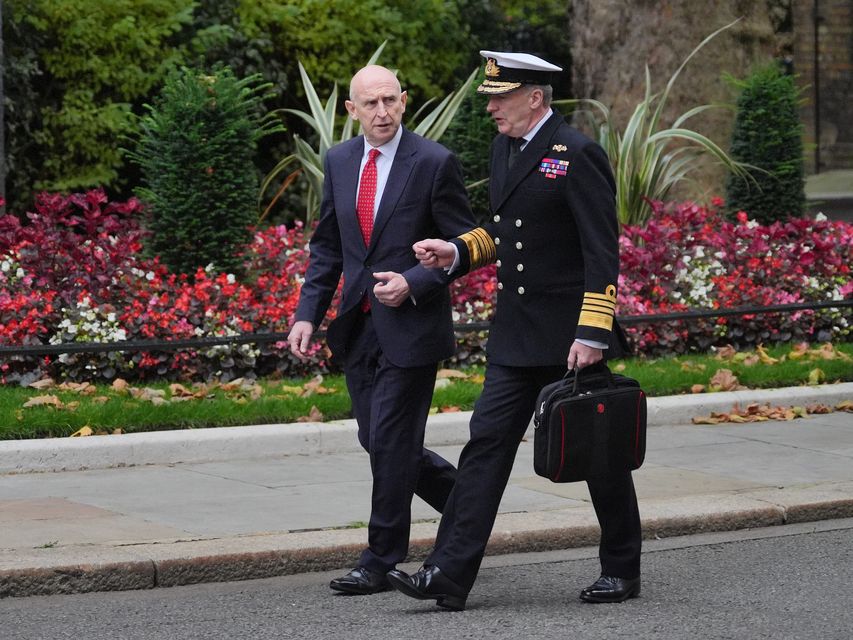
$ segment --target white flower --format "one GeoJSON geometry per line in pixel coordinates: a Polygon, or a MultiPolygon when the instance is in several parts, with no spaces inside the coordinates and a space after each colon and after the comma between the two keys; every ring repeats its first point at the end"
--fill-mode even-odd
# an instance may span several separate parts
{"type": "Polygon", "coordinates": [[[232,274],[228,274],[226,279],[229,284],[234,284],[236,280],[235,276],[232,274]]]}
{"type": "Polygon", "coordinates": [[[25,276],[25,272],[22,267],[18,267],[16,271],[16,277],[21,278],[23,278],[25,276]]]}
{"type": "Polygon", "coordinates": [[[111,312],[107,314],[107,321],[111,323],[113,323],[116,321],[116,317],[115,313],[111,312]]]}
{"type": "Polygon", "coordinates": [[[145,274],[146,281],[147,280],[152,282],[155,277],[155,275],[153,271],[150,271],[145,274]]]}
{"type": "Polygon", "coordinates": [[[815,221],[822,222],[827,220],[828,218],[822,212],[818,212],[815,217],[815,221]]]}
{"type": "Polygon", "coordinates": [[[3,260],[0,264],[0,268],[3,272],[7,272],[9,271],[11,267],[11,263],[7,260],[3,260]]]}

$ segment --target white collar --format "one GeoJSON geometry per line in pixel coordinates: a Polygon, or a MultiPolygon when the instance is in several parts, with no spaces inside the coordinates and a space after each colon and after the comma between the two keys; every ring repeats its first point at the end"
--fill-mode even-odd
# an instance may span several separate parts
{"type": "Polygon", "coordinates": [[[367,140],[365,136],[363,140],[364,143],[363,158],[366,157],[371,149],[375,148],[379,150],[382,156],[393,160],[396,154],[402,135],[403,127],[401,123],[391,140],[378,147],[373,147],[367,140]]]}
{"type": "Polygon", "coordinates": [[[521,146],[521,149],[525,147],[527,143],[531,141],[549,118],[553,114],[553,110],[549,107],[547,112],[543,116],[533,127],[532,129],[522,136],[524,141],[521,146]]]}

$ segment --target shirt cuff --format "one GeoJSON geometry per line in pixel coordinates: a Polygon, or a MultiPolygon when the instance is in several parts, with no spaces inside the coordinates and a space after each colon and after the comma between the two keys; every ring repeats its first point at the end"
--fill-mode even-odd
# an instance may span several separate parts
{"type": "Polygon", "coordinates": [[[600,350],[604,350],[608,349],[608,344],[592,340],[576,338],[576,341],[586,346],[600,350]]]}
{"type": "Polygon", "coordinates": [[[454,259],[451,265],[444,268],[448,275],[452,274],[455,270],[459,268],[460,262],[459,249],[455,244],[451,243],[454,253],[454,259]]]}

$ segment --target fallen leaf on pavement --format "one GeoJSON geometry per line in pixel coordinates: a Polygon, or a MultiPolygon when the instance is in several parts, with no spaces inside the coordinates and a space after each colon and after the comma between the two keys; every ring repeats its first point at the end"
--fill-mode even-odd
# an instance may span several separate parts
{"type": "Polygon", "coordinates": [[[71,434],[69,437],[85,437],[93,435],[93,430],[88,426],[83,426],[77,431],[71,434]]]}
{"type": "Polygon", "coordinates": [[[853,401],[846,400],[839,403],[835,406],[836,410],[849,412],[853,412],[853,401]]]}
{"type": "Polygon", "coordinates": [[[807,406],[804,410],[809,414],[827,414],[832,412],[832,410],[829,406],[820,404],[812,404],[807,406]]]}
{"type": "Polygon", "coordinates": [[[456,406],[446,406],[441,408],[441,412],[444,413],[452,413],[459,412],[461,411],[460,407],[456,406]]]}
{"type": "Polygon", "coordinates": [[[691,386],[691,393],[695,394],[702,393],[705,391],[705,385],[699,384],[695,384],[691,386]]]}

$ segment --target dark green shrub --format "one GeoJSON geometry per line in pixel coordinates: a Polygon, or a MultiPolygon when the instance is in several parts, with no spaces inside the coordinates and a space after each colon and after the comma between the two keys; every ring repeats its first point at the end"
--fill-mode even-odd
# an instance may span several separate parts
{"type": "Polygon", "coordinates": [[[462,167],[465,183],[469,188],[469,196],[474,213],[479,222],[485,221],[489,213],[489,189],[488,185],[490,148],[491,142],[497,133],[497,129],[491,116],[486,111],[487,98],[476,93],[476,88],[482,81],[483,75],[481,71],[481,76],[473,84],[468,95],[460,105],[453,119],[439,141],[456,154],[462,167]]]}
{"type": "Polygon", "coordinates": [[[270,85],[258,83],[259,75],[240,80],[227,68],[215,70],[209,75],[183,68],[170,74],[159,97],[140,121],[141,129],[136,150],[128,155],[141,167],[144,187],[137,190],[139,197],[149,205],[151,216],[149,226],[152,236],[147,245],[148,252],[159,257],[173,271],[192,274],[198,268],[212,264],[215,270],[237,272],[240,263],[237,253],[249,239],[249,225],[255,222],[259,172],[254,164],[258,139],[282,128],[271,114],[262,115],[261,103],[267,98],[270,85]]]}
{"type": "Polygon", "coordinates": [[[774,66],[759,69],[742,81],[731,80],[742,91],[738,99],[730,153],[732,159],[758,167],[760,171],[752,171],[753,181],[730,175],[727,184],[727,209],[731,216],[742,209],[750,216],[763,224],[803,215],[805,203],[803,165],[802,125],[798,114],[799,94],[793,76],[785,75],[774,66]]]}

